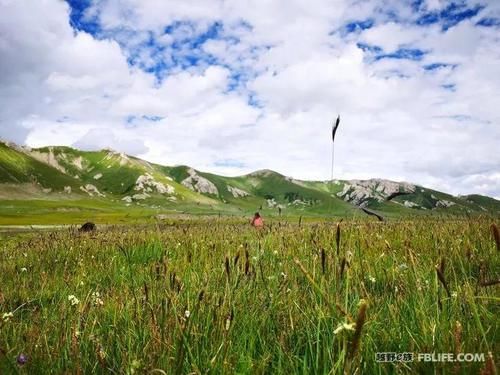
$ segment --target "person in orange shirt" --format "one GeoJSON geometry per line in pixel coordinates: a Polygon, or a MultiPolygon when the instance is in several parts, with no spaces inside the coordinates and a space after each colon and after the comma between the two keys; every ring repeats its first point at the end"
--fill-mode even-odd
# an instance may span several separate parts
{"type": "Polygon", "coordinates": [[[258,212],[256,212],[251,222],[251,225],[257,228],[260,228],[264,226],[263,218],[261,216],[258,212]]]}

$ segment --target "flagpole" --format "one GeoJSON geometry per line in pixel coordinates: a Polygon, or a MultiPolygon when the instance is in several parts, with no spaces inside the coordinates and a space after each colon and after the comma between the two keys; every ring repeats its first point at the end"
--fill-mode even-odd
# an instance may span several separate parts
{"type": "Polygon", "coordinates": [[[331,173],[331,182],[333,185],[333,178],[334,160],[334,147],[335,135],[340,122],[340,116],[338,116],[335,122],[332,126],[332,154],[331,173]]]}
{"type": "Polygon", "coordinates": [[[334,144],[332,141],[332,151],[331,168],[331,178],[330,180],[333,185],[333,178],[334,162],[334,144]]]}

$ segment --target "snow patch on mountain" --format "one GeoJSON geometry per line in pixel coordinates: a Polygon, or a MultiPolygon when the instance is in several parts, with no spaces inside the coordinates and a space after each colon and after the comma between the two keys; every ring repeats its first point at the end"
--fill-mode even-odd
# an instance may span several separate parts
{"type": "Polygon", "coordinates": [[[188,188],[193,191],[200,193],[212,194],[217,195],[219,194],[217,187],[213,183],[207,179],[197,174],[195,170],[190,167],[187,171],[189,176],[181,182],[182,185],[188,188]]]}
{"type": "Polygon", "coordinates": [[[363,207],[367,205],[369,200],[375,200],[379,202],[385,201],[387,198],[396,193],[404,193],[409,194],[415,192],[416,186],[405,182],[396,182],[379,179],[371,179],[369,180],[351,180],[346,182],[342,191],[336,195],[344,200],[363,207]]]}

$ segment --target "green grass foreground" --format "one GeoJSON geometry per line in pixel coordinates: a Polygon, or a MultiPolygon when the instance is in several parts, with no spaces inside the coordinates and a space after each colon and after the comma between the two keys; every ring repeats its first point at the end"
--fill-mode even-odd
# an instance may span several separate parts
{"type": "Polygon", "coordinates": [[[176,224],[162,227],[106,228],[90,235],[68,230],[3,238],[0,247],[0,374],[77,373],[150,373],[154,374],[195,373],[229,374],[236,373],[303,374],[478,373],[482,370],[493,372],[498,351],[499,279],[499,250],[492,236],[491,219],[476,218],[468,220],[419,220],[379,223],[364,221],[342,222],[337,232],[336,223],[273,224],[264,230],[256,230],[243,223],[218,221],[176,224]],[[484,353],[485,362],[420,362],[376,363],[376,352],[449,353],[484,353]]]}

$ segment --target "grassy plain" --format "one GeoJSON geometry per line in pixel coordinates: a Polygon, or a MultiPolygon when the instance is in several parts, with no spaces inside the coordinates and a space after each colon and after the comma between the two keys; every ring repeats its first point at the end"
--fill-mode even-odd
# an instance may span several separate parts
{"type": "Polygon", "coordinates": [[[500,264],[499,250],[492,235],[490,218],[450,219],[418,218],[381,223],[365,220],[348,220],[338,224],[331,222],[293,224],[275,221],[262,230],[255,230],[239,218],[204,220],[180,220],[153,226],[106,227],[89,234],[78,233],[74,228],[51,233],[33,233],[1,238],[0,251],[0,373],[158,373],[214,373],[325,374],[448,373],[469,374],[493,368],[499,340],[498,319],[500,313],[498,275],[500,264]],[[449,353],[484,353],[484,362],[418,362],[376,363],[376,352],[449,353]]]}

